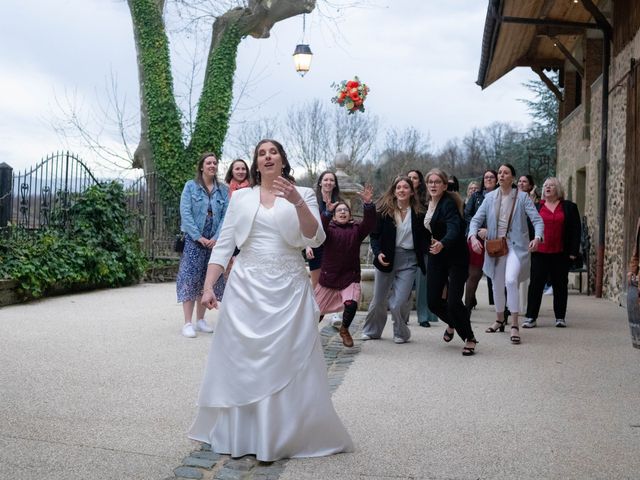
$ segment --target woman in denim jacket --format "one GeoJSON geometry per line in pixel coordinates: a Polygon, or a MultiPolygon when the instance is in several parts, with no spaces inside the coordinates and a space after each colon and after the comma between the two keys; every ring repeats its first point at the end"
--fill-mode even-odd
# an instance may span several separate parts
{"type": "MultiPolygon", "coordinates": [[[[181,333],[186,337],[194,338],[197,331],[209,333],[214,331],[204,320],[205,307],[200,302],[202,295],[206,272],[211,251],[217,240],[227,208],[229,199],[229,188],[217,180],[218,161],[214,153],[204,153],[197,164],[196,178],[185,183],[180,202],[181,231],[185,233],[185,243],[177,278],[177,300],[183,304],[184,322],[181,333]],[[197,319],[194,326],[191,320],[195,306],[197,319]]],[[[224,277],[220,277],[214,288],[217,298],[222,299],[225,284],[224,277]]]]}

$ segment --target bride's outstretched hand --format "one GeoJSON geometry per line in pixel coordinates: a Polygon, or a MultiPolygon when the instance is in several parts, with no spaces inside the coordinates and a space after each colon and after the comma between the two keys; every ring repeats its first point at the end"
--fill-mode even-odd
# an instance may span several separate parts
{"type": "Polygon", "coordinates": [[[291,203],[295,205],[301,202],[303,199],[298,191],[292,183],[288,180],[280,176],[273,181],[273,187],[275,195],[285,199],[291,203]]]}

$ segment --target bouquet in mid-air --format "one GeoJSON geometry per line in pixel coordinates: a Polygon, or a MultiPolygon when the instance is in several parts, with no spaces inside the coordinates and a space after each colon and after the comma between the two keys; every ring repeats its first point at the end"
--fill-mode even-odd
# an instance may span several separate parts
{"type": "Polygon", "coordinates": [[[365,112],[364,103],[370,89],[365,83],[361,82],[356,75],[353,80],[344,80],[339,83],[333,83],[332,86],[336,91],[336,95],[331,99],[333,103],[335,103],[347,109],[348,114],[352,114],[358,111],[365,112]]]}

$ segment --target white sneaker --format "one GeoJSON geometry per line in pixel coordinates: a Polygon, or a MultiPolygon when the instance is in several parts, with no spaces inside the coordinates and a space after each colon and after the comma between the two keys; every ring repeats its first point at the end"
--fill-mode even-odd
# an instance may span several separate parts
{"type": "Polygon", "coordinates": [[[404,339],[400,337],[394,337],[393,339],[394,343],[398,344],[402,344],[407,343],[407,340],[404,339]]]}
{"type": "Polygon", "coordinates": [[[188,322],[190,323],[183,324],[185,325],[182,328],[182,335],[189,338],[195,338],[197,335],[193,327],[192,323],[188,322]]]}
{"type": "Polygon", "coordinates": [[[200,319],[196,321],[195,330],[199,331],[207,333],[213,333],[214,329],[210,326],[207,323],[204,319],[200,319]]]}
{"type": "Polygon", "coordinates": [[[565,328],[567,327],[566,322],[564,319],[556,319],[556,321],[555,326],[559,328],[565,328]]]}
{"type": "Polygon", "coordinates": [[[338,314],[333,314],[331,318],[331,326],[339,330],[342,325],[342,317],[338,314]]]}
{"type": "Polygon", "coordinates": [[[362,334],[360,337],[360,340],[365,341],[370,340],[371,338],[370,336],[366,334],[362,334]]]}
{"type": "Polygon", "coordinates": [[[525,320],[522,325],[523,328],[535,328],[536,326],[536,320],[534,319],[529,318],[525,318],[525,320]]]}

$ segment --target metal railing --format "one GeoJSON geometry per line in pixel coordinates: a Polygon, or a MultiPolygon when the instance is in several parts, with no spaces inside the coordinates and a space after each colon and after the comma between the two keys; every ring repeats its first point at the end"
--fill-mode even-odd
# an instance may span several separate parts
{"type": "MultiPolygon", "coordinates": [[[[67,229],[70,225],[69,211],[76,199],[80,198],[89,187],[101,183],[78,156],[69,152],[56,152],[46,157],[35,166],[15,173],[8,164],[0,164],[0,231],[14,235],[36,231],[43,228],[54,228],[67,229]]],[[[160,197],[159,192],[170,188],[174,198],[179,198],[170,185],[155,173],[143,175],[132,182],[122,181],[126,197],[127,205],[133,216],[132,225],[139,235],[141,246],[149,259],[166,258],[175,258],[179,256],[173,249],[175,238],[180,226],[179,204],[165,206],[160,197]]]]}
{"type": "MultiPolygon", "coordinates": [[[[167,258],[176,258],[180,255],[173,250],[175,237],[180,230],[179,204],[166,206],[160,199],[159,193],[160,189],[171,189],[170,185],[155,173],[150,173],[142,176],[133,183],[125,188],[128,207],[134,216],[134,224],[142,243],[142,247],[149,259],[167,258]]],[[[180,195],[173,195],[176,199],[180,195]]]]}

